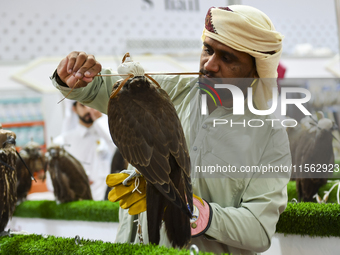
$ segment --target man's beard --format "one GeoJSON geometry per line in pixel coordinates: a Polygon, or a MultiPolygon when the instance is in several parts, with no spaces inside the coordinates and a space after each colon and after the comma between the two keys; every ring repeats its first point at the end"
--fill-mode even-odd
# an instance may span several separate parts
{"type": "Polygon", "coordinates": [[[93,119],[92,119],[90,114],[88,113],[83,116],[78,115],[79,119],[86,124],[91,124],[93,123],[93,119]]]}

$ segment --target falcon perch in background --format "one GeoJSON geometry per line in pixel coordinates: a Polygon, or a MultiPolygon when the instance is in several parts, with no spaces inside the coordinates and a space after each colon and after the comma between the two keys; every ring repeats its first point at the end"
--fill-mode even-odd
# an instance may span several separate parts
{"type": "Polygon", "coordinates": [[[190,218],[191,214],[187,206],[187,202],[192,210],[192,190],[190,174],[190,158],[181,124],[171,100],[165,91],[149,82],[143,69],[139,64],[128,60],[124,63],[127,53],[117,71],[121,74],[131,74],[123,81],[118,81],[113,88],[108,107],[109,126],[112,139],[118,148],[123,157],[143,175],[147,183],[146,193],[149,242],[158,244],[160,239],[159,232],[163,219],[168,237],[174,247],[183,247],[191,240],[190,218]]]}

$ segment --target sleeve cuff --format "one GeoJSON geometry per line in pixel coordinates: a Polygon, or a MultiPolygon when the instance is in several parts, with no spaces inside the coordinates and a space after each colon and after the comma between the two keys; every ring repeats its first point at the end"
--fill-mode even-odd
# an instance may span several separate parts
{"type": "Polygon", "coordinates": [[[59,86],[66,87],[68,88],[68,86],[62,81],[57,72],[57,69],[56,69],[51,78],[50,76],[51,81],[52,80],[54,79],[59,86]]]}
{"type": "Polygon", "coordinates": [[[57,72],[57,70],[55,70],[55,71],[51,77],[50,78],[52,82],[52,85],[62,93],[64,97],[65,96],[68,95],[67,99],[75,100],[80,101],[79,95],[82,93],[84,88],[75,88],[69,96],[68,94],[72,89],[65,84],[58,75],[57,72]]]}
{"type": "Polygon", "coordinates": [[[207,225],[204,230],[203,230],[200,232],[194,235],[192,235],[192,238],[199,237],[197,236],[205,235],[205,234],[208,230],[210,227],[213,215],[213,211],[211,206],[207,201],[203,199],[206,204],[208,205],[209,209],[209,217],[207,225]]]}

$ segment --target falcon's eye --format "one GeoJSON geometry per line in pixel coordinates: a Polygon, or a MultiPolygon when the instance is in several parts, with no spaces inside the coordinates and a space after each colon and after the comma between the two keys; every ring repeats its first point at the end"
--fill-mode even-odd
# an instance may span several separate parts
{"type": "Polygon", "coordinates": [[[7,143],[8,144],[12,144],[15,145],[16,143],[15,138],[12,136],[7,136],[7,140],[4,142],[3,142],[2,146],[5,147],[7,143]]]}

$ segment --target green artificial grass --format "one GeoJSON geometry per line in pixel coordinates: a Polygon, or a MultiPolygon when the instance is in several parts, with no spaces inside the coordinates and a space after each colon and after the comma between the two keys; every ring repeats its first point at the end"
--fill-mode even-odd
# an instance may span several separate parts
{"type": "MultiPolygon", "coordinates": [[[[184,250],[170,249],[153,245],[120,244],[80,239],[80,244],[76,244],[74,238],[65,238],[50,236],[45,237],[38,235],[13,235],[10,237],[0,237],[0,254],[106,254],[126,255],[133,254],[190,254],[190,250],[184,250]]],[[[340,237],[340,205],[330,203],[336,203],[336,197],[337,187],[335,187],[329,195],[328,204],[308,203],[288,203],[286,210],[282,213],[277,224],[276,229],[276,233],[325,237],[333,236],[340,237]]],[[[118,218],[119,204],[108,201],[81,201],[59,204],[54,201],[26,201],[17,206],[14,215],[18,217],[69,220],[111,222],[118,222],[118,218]]],[[[297,199],[296,182],[291,180],[287,185],[288,195],[288,200],[297,199]]],[[[319,193],[321,198],[338,180],[333,180],[320,188],[319,193]]],[[[338,170],[333,174],[333,178],[340,179],[340,173],[338,170]]],[[[200,252],[199,254],[211,255],[214,253],[204,253],[200,252]]],[[[340,165],[340,161],[335,163],[340,165]]]]}
{"type": "MultiPolygon", "coordinates": [[[[170,249],[153,245],[145,245],[108,243],[100,241],[94,241],[81,239],[79,244],[77,245],[74,238],[65,238],[50,236],[45,237],[38,235],[13,235],[10,237],[0,237],[0,254],[92,254],[115,254],[119,255],[138,254],[190,254],[189,250],[182,250],[170,249]]],[[[340,237],[340,205],[336,204],[300,203],[288,203],[286,210],[281,215],[275,232],[279,233],[301,235],[327,237],[331,236],[340,237]]],[[[42,204],[51,201],[38,201],[42,204]]],[[[214,254],[212,253],[200,253],[198,254],[214,254]]],[[[54,205],[57,207],[62,205],[54,205]]],[[[91,207],[89,210],[93,210],[91,207]]]]}
{"type": "MultiPolygon", "coordinates": [[[[0,237],[0,254],[7,254],[11,255],[20,254],[52,254],[56,255],[61,254],[79,254],[83,255],[90,254],[111,254],[120,255],[149,254],[153,255],[160,254],[170,254],[189,255],[190,251],[185,249],[179,250],[171,248],[169,249],[162,246],[162,247],[155,245],[145,245],[129,244],[111,243],[99,241],[93,241],[81,239],[79,244],[76,244],[74,238],[65,238],[50,236],[44,237],[40,235],[13,235],[10,237],[6,236],[4,237],[0,237]]],[[[202,255],[214,255],[210,252],[208,253],[198,252],[202,255]]]]}
{"type": "Polygon", "coordinates": [[[100,201],[84,200],[80,201],[58,204],[54,201],[26,201],[17,206],[15,211],[14,216],[26,218],[37,218],[54,219],[71,220],[88,221],[111,222],[118,222],[119,204],[118,202],[114,203],[107,201],[100,201]]]}
{"type": "MultiPolygon", "coordinates": [[[[327,204],[309,203],[288,203],[286,210],[281,215],[277,227],[277,232],[279,233],[315,236],[340,236],[340,205],[330,203],[336,203],[336,197],[337,187],[331,191],[327,204]]],[[[114,203],[107,201],[81,201],[59,204],[54,201],[26,201],[17,206],[14,216],[26,218],[38,218],[68,220],[90,221],[109,222],[118,222],[119,206],[118,202],[114,203]]],[[[290,181],[287,186],[288,192],[288,198],[291,202],[293,198],[297,198],[296,185],[295,181],[290,181]]],[[[338,180],[335,180],[321,187],[318,194],[323,198],[324,191],[328,191],[338,180]]]]}
{"type": "Polygon", "coordinates": [[[288,203],[286,210],[280,215],[280,218],[276,227],[276,232],[279,233],[301,235],[307,235],[312,237],[316,236],[323,237],[327,237],[331,236],[340,237],[340,205],[336,204],[324,204],[312,203],[288,203]]]}
{"type": "MultiPolygon", "coordinates": [[[[52,219],[73,220],[88,221],[111,222],[118,222],[119,206],[118,202],[114,203],[107,201],[86,201],[88,200],[58,204],[54,201],[49,201],[26,201],[17,206],[15,211],[14,216],[26,218],[39,218],[52,219]]],[[[288,194],[288,201],[292,201],[295,197],[297,200],[296,181],[290,181],[287,186],[288,194]]],[[[325,193],[323,192],[330,190],[334,183],[338,182],[340,180],[334,180],[322,186],[319,191],[321,199],[325,193]]],[[[337,201],[336,195],[337,187],[335,187],[331,192],[329,196],[328,203],[336,203],[337,201]]]]}

